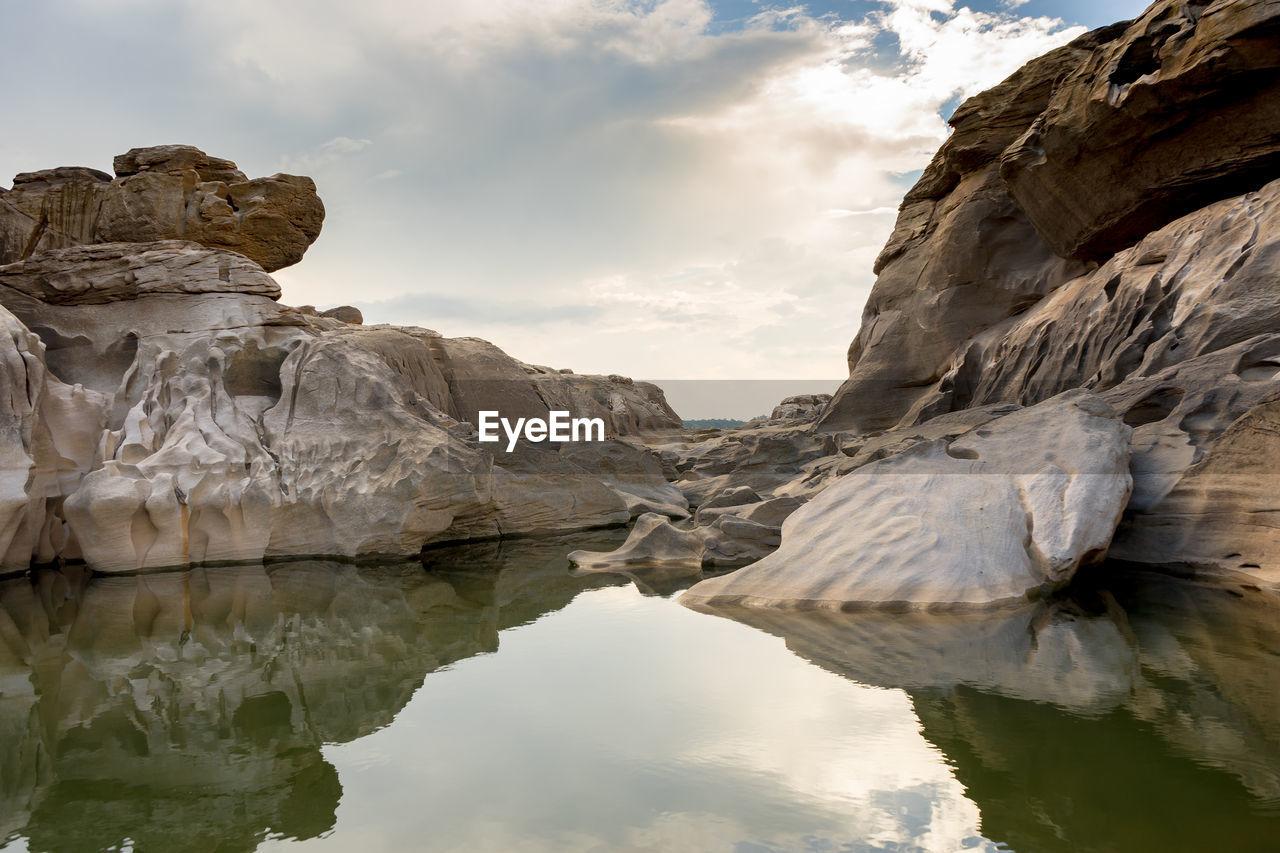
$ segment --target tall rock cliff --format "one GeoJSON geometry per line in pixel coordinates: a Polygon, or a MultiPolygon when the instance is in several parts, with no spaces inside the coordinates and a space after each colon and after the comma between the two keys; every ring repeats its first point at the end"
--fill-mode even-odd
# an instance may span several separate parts
{"type": "MultiPolygon", "coordinates": [[[[840,454],[808,465],[807,482],[844,475],[783,524],[779,552],[726,578],[702,582],[685,600],[830,607],[962,604],[993,592],[1007,560],[991,567],[965,552],[1006,508],[995,485],[973,489],[960,479],[933,478],[924,496],[917,480],[934,470],[1006,468],[1011,479],[1100,468],[1098,460],[1119,458],[1111,440],[1082,448],[1067,465],[1071,420],[1040,433],[1008,428],[1026,407],[1048,416],[1072,395],[1089,394],[1091,410],[1124,421],[1131,491],[1118,515],[1107,500],[1078,500],[1072,513],[1102,512],[1119,521],[1113,538],[1092,554],[1244,584],[1280,586],[1280,160],[1280,2],[1247,0],[1194,3],[1159,0],[1138,18],[1092,32],[1029,63],[1006,80],[962,104],[951,119],[953,132],[903,201],[894,231],[875,265],[878,276],[849,354],[850,374],[814,427],[837,443],[840,454]],[[982,575],[975,589],[952,593],[967,571],[982,575]],[[931,557],[904,566],[899,556],[914,549],[931,557]],[[891,496],[879,503],[866,498],[873,487],[891,496]]],[[[1028,509],[1027,535],[1011,532],[1007,545],[1034,558],[1042,522],[1031,509],[1072,507],[1070,485],[1060,495],[1019,488],[1012,508],[1028,509]]],[[[1052,585],[1025,584],[1012,592],[1032,597],[1052,585]]]]}
{"type": "Polygon", "coordinates": [[[1110,553],[1148,564],[1241,572],[1280,582],[1280,443],[1273,425],[1280,402],[1280,53],[1280,3],[1245,0],[1199,4],[1161,0],[1135,20],[1093,32],[1026,65],[1002,84],[963,103],[951,120],[954,132],[904,201],[895,230],[877,263],[878,278],[850,353],[851,374],[821,418],[820,429],[873,431],[918,424],[938,415],[1000,402],[1033,405],[1075,387],[1099,393],[1132,428],[1134,493],[1110,553]]]}

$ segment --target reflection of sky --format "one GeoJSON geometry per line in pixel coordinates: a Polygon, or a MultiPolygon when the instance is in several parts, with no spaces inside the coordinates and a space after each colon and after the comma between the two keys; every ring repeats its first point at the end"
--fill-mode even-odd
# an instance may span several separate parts
{"type": "Polygon", "coordinates": [[[518,850],[826,849],[820,842],[906,843],[928,850],[957,850],[966,842],[991,849],[977,834],[978,813],[937,753],[922,737],[906,693],[860,686],[799,660],[775,637],[720,619],[693,613],[665,599],[641,597],[631,586],[586,591],[565,609],[502,635],[500,652],[466,660],[431,676],[390,727],[352,743],[325,748],[325,756],[338,770],[344,789],[335,832],[311,845],[374,851],[411,849],[518,850]]]}
{"type": "Polygon", "coordinates": [[[1028,60],[1089,27],[1138,13],[1144,3],[983,0],[819,0],[804,4],[742,0],[529,0],[407,4],[400,0],[220,0],[213,15],[204,4],[167,0],[55,1],[0,4],[0,31],[14,34],[0,54],[0,77],[24,82],[6,92],[8,115],[33,118],[0,139],[0,176],[66,163],[110,168],[110,157],[134,146],[186,141],[235,160],[252,175],[289,171],[314,176],[328,211],[323,234],[302,263],[277,275],[289,304],[358,304],[371,322],[413,323],[453,335],[485,336],[524,360],[587,372],[690,378],[839,378],[872,280],[871,264],[890,232],[901,195],[946,137],[945,118],[961,100],[998,81],[1028,60]]]}

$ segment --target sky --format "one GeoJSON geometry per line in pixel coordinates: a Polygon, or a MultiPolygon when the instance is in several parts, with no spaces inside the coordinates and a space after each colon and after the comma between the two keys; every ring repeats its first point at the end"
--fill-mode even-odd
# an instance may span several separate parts
{"type": "Polygon", "coordinates": [[[892,228],[898,202],[947,135],[946,118],[960,101],[1087,29],[1140,14],[1144,3],[989,0],[966,7],[949,0],[826,0],[802,5],[756,0],[488,0],[414,3],[403,0],[55,0],[29,4],[1,0],[0,76],[6,81],[7,131],[0,135],[0,176],[60,165],[86,165],[109,171],[112,157],[133,147],[184,142],[235,161],[252,177],[282,172],[313,176],[328,211],[323,232],[301,263],[276,273],[288,304],[356,305],[370,322],[412,323],[452,336],[480,336],[531,363],[654,379],[839,379],[873,279],[870,266],[892,228]]]}

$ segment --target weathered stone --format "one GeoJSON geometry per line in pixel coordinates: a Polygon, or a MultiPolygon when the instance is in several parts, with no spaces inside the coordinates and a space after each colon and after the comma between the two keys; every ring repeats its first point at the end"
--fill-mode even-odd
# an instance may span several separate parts
{"type": "Polygon", "coordinates": [[[1021,601],[1066,584],[1081,564],[1099,560],[1105,553],[1131,489],[1128,440],[1131,432],[1100,399],[1078,390],[995,420],[955,441],[932,440],[848,473],[788,518],[782,528],[782,547],[767,558],[732,574],[698,583],[681,598],[691,604],[738,604],[807,608],[887,608],[984,607],[1021,601]]]}
{"type": "Polygon", "coordinates": [[[771,412],[770,419],[775,420],[785,419],[792,420],[812,420],[818,417],[831,399],[831,394],[806,394],[788,397],[782,400],[771,412]]]}
{"type": "Polygon", "coordinates": [[[719,516],[707,525],[677,528],[666,516],[647,512],[638,518],[626,542],[613,552],[574,551],[568,555],[569,561],[584,571],[630,571],[640,569],[685,569],[683,576],[700,578],[703,567],[737,567],[756,561],[773,551],[780,542],[780,528],[732,515],[719,516]]]}
{"type": "Polygon", "coordinates": [[[603,416],[616,434],[628,435],[637,424],[677,420],[653,387],[564,374],[523,365],[483,341],[455,346],[430,330],[357,326],[276,304],[277,286],[258,266],[237,254],[172,240],[155,244],[116,244],[53,250],[0,270],[0,303],[13,311],[12,390],[23,389],[24,404],[13,403],[4,488],[11,569],[39,560],[82,556],[96,569],[107,572],[289,555],[409,555],[436,541],[622,524],[648,509],[683,517],[688,506],[677,488],[667,483],[657,454],[617,440],[553,447],[521,443],[511,455],[477,441],[474,427],[451,415],[480,394],[499,411],[526,398],[502,395],[504,375],[519,376],[530,400],[559,399],[579,417],[603,416]],[[493,384],[468,356],[478,351],[500,368],[493,384]]]}
{"type": "Polygon", "coordinates": [[[850,376],[821,414],[819,424],[826,430],[870,431],[891,428],[911,409],[925,388],[940,380],[956,349],[976,333],[1021,312],[1085,268],[1083,264],[1058,257],[1011,197],[999,174],[999,154],[1026,130],[1048,103],[1058,81],[1090,56],[1094,48],[1115,35],[1110,29],[1087,34],[1025,65],[1001,84],[964,102],[950,120],[955,129],[903,201],[893,234],[875,262],[878,278],[864,309],[861,329],[849,349],[850,376]]]}
{"type": "Polygon", "coordinates": [[[1270,2],[1183,3],[1178,0],[1160,0],[1111,41],[1098,45],[1087,59],[1060,82],[1040,117],[1002,156],[1001,173],[1018,204],[1052,248],[1061,256],[1103,260],[1167,223],[1218,199],[1240,195],[1280,176],[1280,50],[1280,10],[1270,2]]]}
{"type": "Polygon", "coordinates": [[[346,305],[333,308],[320,313],[321,316],[333,318],[345,323],[356,325],[362,325],[364,321],[362,312],[358,309],[352,306],[344,306],[346,305]]]}
{"type": "Polygon", "coordinates": [[[310,178],[282,174],[250,180],[230,161],[212,157],[191,146],[163,146],[133,150],[116,158],[116,179],[83,167],[65,167],[18,175],[13,188],[0,197],[0,265],[24,260],[43,250],[98,243],[141,242],[181,239],[241,253],[269,271],[296,263],[319,235],[325,211],[310,178]]]}
{"type": "Polygon", "coordinates": [[[131,300],[143,295],[163,293],[244,293],[279,299],[280,287],[256,263],[234,252],[212,249],[187,241],[169,240],[150,243],[111,243],[45,251],[30,258],[0,267],[0,286],[11,288],[36,299],[55,305],[86,305],[131,300]]]}

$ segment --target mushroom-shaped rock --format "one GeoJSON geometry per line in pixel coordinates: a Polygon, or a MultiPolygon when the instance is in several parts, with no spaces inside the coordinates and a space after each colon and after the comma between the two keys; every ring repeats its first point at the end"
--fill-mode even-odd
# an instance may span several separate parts
{"type": "Polygon", "coordinates": [[[134,149],[114,159],[115,178],[85,167],[62,167],[20,174],[0,200],[0,265],[22,260],[44,250],[91,244],[186,239],[212,248],[236,251],[271,271],[296,263],[318,236],[326,213],[311,178],[282,174],[251,180],[229,160],[213,157],[193,146],[168,145],[134,149]]]}

